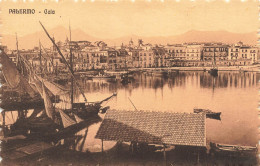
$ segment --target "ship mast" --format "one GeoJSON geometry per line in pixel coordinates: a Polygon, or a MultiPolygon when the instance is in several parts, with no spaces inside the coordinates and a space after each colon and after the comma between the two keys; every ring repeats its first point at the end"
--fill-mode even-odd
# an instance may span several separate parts
{"type": "MultiPolygon", "coordinates": [[[[16,63],[17,68],[19,72],[21,72],[21,68],[19,67],[21,67],[20,63],[19,50],[18,45],[18,41],[17,32],[16,35],[16,46],[17,50],[16,63]]],[[[21,88],[20,86],[18,90],[19,94],[18,92],[19,96],[20,101],[21,99],[21,88]]]]}
{"type": "Polygon", "coordinates": [[[39,20],[39,22],[44,30],[46,34],[51,41],[53,43],[57,50],[59,54],[62,58],[62,59],[65,63],[69,69],[69,71],[71,75],[74,79],[74,81],[77,87],[80,91],[85,101],[86,103],[87,101],[86,97],[83,91],[80,87],[80,86],[76,80],[75,79],[74,73],[70,65],[66,60],[62,53],[61,52],[59,48],[54,41],[50,36],[49,34],[41,22],[39,20]]]}
{"type": "Polygon", "coordinates": [[[42,59],[41,48],[41,44],[39,39],[39,54],[40,68],[40,72],[41,74],[39,75],[43,76],[43,72],[42,63],[42,59]]]}
{"type": "MultiPolygon", "coordinates": [[[[73,65],[73,58],[71,44],[71,29],[70,24],[69,22],[69,26],[70,38],[69,44],[70,54],[70,65],[72,70],[72,74],[74,74],[73,65]]],[[[73,76],[71,76],[71,107],[73,110],[73,104],[74,100],[73,102],[74,98],[73,95],[74,91],[73,87],[74,81],[73,76]]]]}
{"type": "Polygon", "coordinates": [[[214,51],[213,50],[214,55],[213,62],[214,60],[213,65],[214,69],[215,68],[216,64],[215,60],[216,62],[215,55],[215,48],[213,49],[214,51]]]}
{"type": "Polygon", "coordinates": [[[18,69],[20,69],[19,66],[19,60],[20,62],[19,53],[18,43],[17,32],[16,35],[16,46],[17,52],[16,61],[16,65],[18,69]]]}

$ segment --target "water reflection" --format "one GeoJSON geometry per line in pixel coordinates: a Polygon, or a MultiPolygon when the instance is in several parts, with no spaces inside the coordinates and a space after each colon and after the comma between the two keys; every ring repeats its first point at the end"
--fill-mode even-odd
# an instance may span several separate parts
{"type": "Polygon", "coordinates": [[[94,80],[82,79],[81,84],[86,93],[90,93],[104,91],[114,92],[120,89],[125,89],[125,88],[129,90],[138,88],[161,89],[166,85],[170,88],[178,87],[195,86],[199,86],[202,88],[244,88],[256,86],[257,81],[258,77],[256,73],[250,72],[242,72],[244,73],[236,72],[219,72],[219,75],[217,77],[213,77],[206,72],[181,72],[173,74],[169,77],[160,77],[143,74],[135,73],[134,78],[128,85],[124,85],[119,81],[110,81],[104,80],[96,81],[98,80],[92,81],[94,80]]]}

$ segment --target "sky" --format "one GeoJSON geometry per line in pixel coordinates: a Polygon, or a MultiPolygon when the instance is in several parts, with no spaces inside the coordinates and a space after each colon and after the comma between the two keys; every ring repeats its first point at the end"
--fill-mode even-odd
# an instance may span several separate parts
{"type": "Polygon", "coordinates": [[[77,2],[70,0],[62,0],[58,2],[51,0],[44,2],[40,0],[36,0],[33,2],[27,1],[25,4],[23,1],[17,0],[14,2],[10,0],[0,0],[1,12],[1,21],[3,25],[0,28],[2,35],[8,34],[12,35],[17,33],[20,37],[38,31],[42,31],[39,21],[43,23],[47,29],[54,28],[58,26],[68,27],[70,22],[72,29],[80,29],[92,36],[102,38],[116,38],[129,35],[135,35],[148,37],[151,36],[169,36],[181,34],[191,30],[210,31],[216,31],[223,30],[236,33],[245,33],[257,31],[258,25],[258,4],[257,0],[178,0],[134,0],[112,0],[118,2],[113,2],[105,0],[84,0],[76,0],[77,2]],[[9,14],[9,9],[25,9],[23,8],[36,9],[35,15],[21,15],[9,14]],[[50,9],[55,10],[55,14],[51,14],[47,15],[43,13],[44,9],[50,9]]]}

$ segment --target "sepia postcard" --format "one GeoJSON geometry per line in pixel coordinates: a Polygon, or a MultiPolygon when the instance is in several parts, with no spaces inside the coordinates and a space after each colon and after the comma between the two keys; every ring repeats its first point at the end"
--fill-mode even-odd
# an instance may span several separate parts
{"type": "Polygon", "coordinates": [[[0,157],[1,165],[57,165],[152,166],[187,166],[191,165],[220,166],[259,166],[259,105],[260,51],[258,43],[259,13],[259,0],[0,0],[0,58],[1,68],[0,77],[1,83],[0,94],[0,157]]]}

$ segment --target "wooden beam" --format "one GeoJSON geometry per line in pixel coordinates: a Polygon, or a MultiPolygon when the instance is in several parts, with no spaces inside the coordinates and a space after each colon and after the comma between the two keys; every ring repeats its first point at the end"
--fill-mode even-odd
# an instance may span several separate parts
{"type": "Polygon", "coordinates": [[[5,111],[3,109],[2,113],[3,119],[3,123],[2,125],[3,129],[2,127],[3,133],[4,138],[5,136],[5,111]]]}
{"type": "Polygon", "coordinates": [[[103,147],[103,139],[101,139],[102,145],[102,155],[104,150],[103,147]]]}

